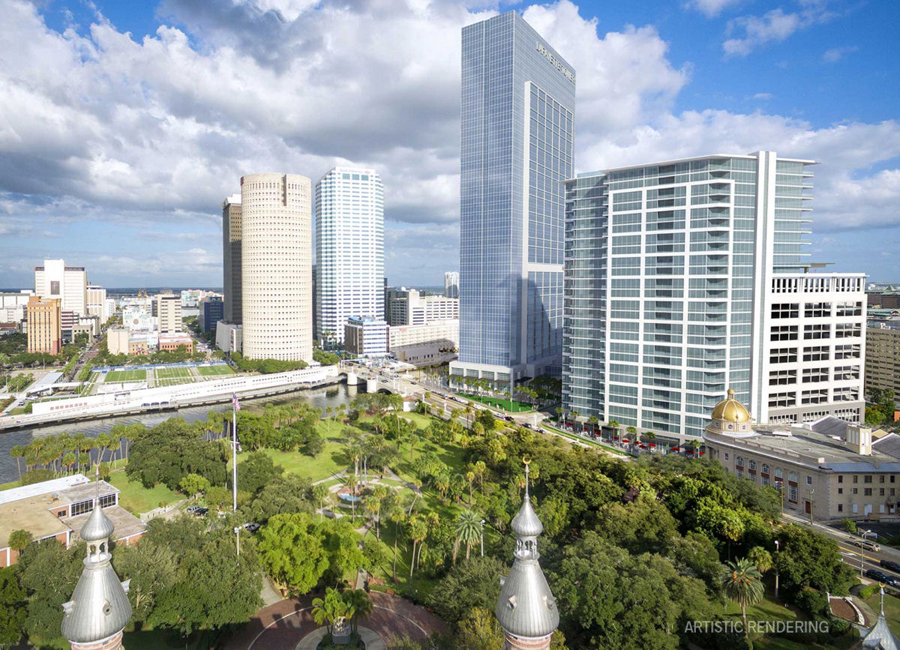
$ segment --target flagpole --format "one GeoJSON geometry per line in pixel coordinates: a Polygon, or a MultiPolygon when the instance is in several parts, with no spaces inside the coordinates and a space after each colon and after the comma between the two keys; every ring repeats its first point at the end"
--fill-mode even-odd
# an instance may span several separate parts
{"type": "MultiPolygon", "coordinates": [[[[232,430],[233,436],[232,447],[233,445],[233,513],[237,512],[237,450],[236,415],[238,407],[238,399],[236,393],[234,393],[232,402],[233,406],[232,430]]],[[[236,553],[240,556],[240,526],[236,526],[234,530],[236,535],[236,553]]]]}

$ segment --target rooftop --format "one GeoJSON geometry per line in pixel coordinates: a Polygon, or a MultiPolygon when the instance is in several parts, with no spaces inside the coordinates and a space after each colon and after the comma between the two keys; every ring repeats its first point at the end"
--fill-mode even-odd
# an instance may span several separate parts
{"type": "MultiPolygon", "coordinates": [[[[103,509],[103,513],[107,516],[114,526],[114,540],[123,539],[144,532],[147,526],[138,518],[120,506],[112,506],[103,509]]],[[[75,532],[73,539],[81,540],[80,532],[90,516],[92,512],[88,512],[62,521],[75,532]]]]}
{"type": "Polygon", "coordinates": [[[60,478],[2,491],[0,491],[0,504],[3,504],[36,496],[48,494],[81,485],[85,484],[89,484],[89,480],[84,474],[76,474],[71,476],[60,478]]]}
{"type": "Polygon", "coordinates": [[[0,504],[0,548],[5,548],[9,546],[9,535],[16,530],[25,530],[31,533],[34,539],[38,540],[70,531],[69,527],[60,519],[48,510],[53,504],[49,494],[31,496],[27,498],[0,504]]]}

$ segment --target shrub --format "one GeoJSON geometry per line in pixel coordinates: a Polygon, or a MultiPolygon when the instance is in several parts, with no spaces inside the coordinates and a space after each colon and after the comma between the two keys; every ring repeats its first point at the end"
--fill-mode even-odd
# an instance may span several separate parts
{"type": "Polygon", "coordinates": [[[800,609],[812,617],[824,616],[827,612],[828,608],[828,600],[826,595],[821,592],[810,588],[806,588],[799,591],[794,598],[794,604],[800,609]]]}

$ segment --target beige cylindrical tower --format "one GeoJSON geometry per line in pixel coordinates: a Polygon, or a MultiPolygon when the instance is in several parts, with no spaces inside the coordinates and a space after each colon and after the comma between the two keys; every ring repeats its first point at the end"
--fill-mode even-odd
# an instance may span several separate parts
{"type": "Polygon", "coordinates": [[[311,180],[299,175],[267,173],[243,176],[241,182],[243,355],[251,359],[312,360],[312,259],[311,180]]]}

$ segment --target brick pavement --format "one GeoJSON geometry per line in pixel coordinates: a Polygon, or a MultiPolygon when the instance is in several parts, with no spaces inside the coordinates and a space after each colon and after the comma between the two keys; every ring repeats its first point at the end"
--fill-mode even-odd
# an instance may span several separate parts
{"type": "MultiPolygon", "coordinates": [[[[284,600],[263,609],[242,628],[234,633],[224,646],[225,650],[293,650],[301,639],[318,627],[312,619],[310,610],[312,597],[284,600]]],[[[372,591],[370,595],[373,605],[373,612],[362,624],[378,633],[388,646],[405,637],[418,640],[436,633],[446,632],[446,626],[439,618],[422,607],[398,597],[372,591]]]]}

